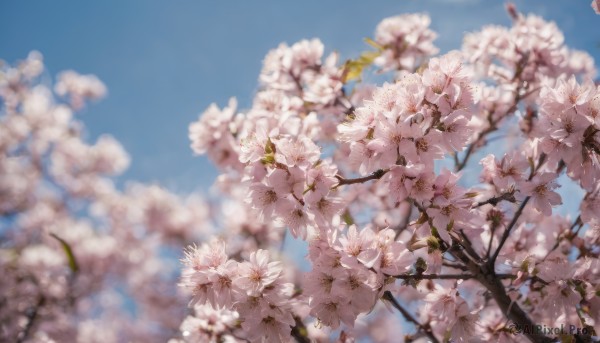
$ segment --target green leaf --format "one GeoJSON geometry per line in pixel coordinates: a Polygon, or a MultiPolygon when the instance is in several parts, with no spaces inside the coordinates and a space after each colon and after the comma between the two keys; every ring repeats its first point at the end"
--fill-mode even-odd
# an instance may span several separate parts
{"type": "Polygon", "coordinates": [[[265,150],[264,150],[267,155],[275,152],[276,150],[274,143],[268,137],[268,139],[265,145],[265,150]]]}
{"type": "Polygon", "coordinates": [[[50,232],[50,236],[56,239],[61,245],[63,249],[64,250],[68,260],[69,267],[73,273],[77,273],[79,271],[79,267],[72,249],[68,243],[64,240],[55,234],[50,232]]]}
{"type": "Polygon", "coordinates": [[[448,232],[452,231],[452,230],[454,226],[454,220],[452,219],[448,224],[446,229],[448,232]]]}
{"type": "Polygon", "coordinates": [[[352,225],[355,223],[353,218],[351,214],[347,208],[343,213],[342,216],[343,221],[348,225],[352,225]]]}
{"type": "Polygon", "coordinates": [[[427,237],[428,254],[429,253],[431,253],[435,251],[440,250],[440,243],[438,239],[434,235],[427,237]]]}
{"type": "Polygon", "coordinates": [[[264,165],[268,165],[274,163],[275,163],[275,157],[274,153],[268,153],[270,154],[265,154],[265,156],[261,159],[261,163],[266,164],[264,165]]]}
{"type": "Polygon", "coordinates": [[[478,196],[478,192],[469,192],[465,194],[465,197],[468,198],[473,198],[477,196],[478,196]]]}
{"type": "Polygon", "coordinates": [[[416,273],[420,275],[424,273],[427,270],[428,266],[426,261],[421,257],[419,257],[416,262],[415,265],[415,269],[416,273]]]}
{"type": "Polygon", "coordinates": [[[349,60],[344,64],[342,80],[345,84],[349,81],[358,80],[360,79],[364,68],[370,66],[373,62],[381,53],[380,51],[366,51],[361,54],[358,59],[353,60],[349,60]]]}
{"type": "Polygon", "coordinates": [[[368,38],[368,37],[364,39],[365,42],[376,49],[380,50],[384,50],[385,48],[385,47],[376,42],[370,38],[368,38]]]}

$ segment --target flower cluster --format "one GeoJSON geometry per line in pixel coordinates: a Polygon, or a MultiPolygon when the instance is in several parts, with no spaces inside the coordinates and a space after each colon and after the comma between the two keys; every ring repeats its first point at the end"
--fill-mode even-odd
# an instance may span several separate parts
{"type": "Polygon", "coordinates": [[[84,106],[86,100],[100,98],[106,91],[104,85],[94,76],[78,74],[72,71],[61,73],[54,88],[56,94],[67,98],[65,103],[40,81],[44,68],[41,54],[34,52],[16,66],[2,63],[0,70],[0,229],[0,271],[3,275],[0,287],[0,341],[60,341],[103,342],[165,340],[178,328],[184,316],[185,297],[176,292],[177,271],[164,255],[169,250],[177,252],[209,231],[208,215],[204,201],[196,197],[185,199],[157,186],[134,185],[123,191],[118,190],[111,177],[121,174],[129,164],[129,157],[117,140],[107,135],[100,136],[94,145],[83,139],[84,128],[75,113],[84,106]],[[144,315],[133,319],[130,311],[134,308],[144,315]]]}
{"type": "Polygon", "coordinates": [[[472,103],[472,97],[469,86],[468,74],[462,65],[460,52],[453,52],[438,58],[433,58],[421,74],[407,74],[395,84],[386,84],[374,92],[372,100],[366,100],[363,106],[356,109],[355,114],[348,121],[341,124],[338,128],[340,141],[350,144],[349,163],[362,174],[370,173],[378,169],[388,169],[396,165],[416,167],[420,165],[427,170],[433,167],[433,160],[442,159],[446,153],[461,150],[470,138],[469,122],[470,118],[469,107],[472,103]]]}
{"type": "Polygon", "coordinates": [[[378,24],[375,34],[375,42],[382,46],[382,54],[375,59],[374,63],[385,71],[390,70],[400,70],[413,71],[430,56],[434,55],[439,51],[432,42],[438,37],[435,32],[429,29],[431,20],[427,14],[406,14],[384,19],[378,24]]]}
{"type": "MultiPolygon", "coordinates": [[[[250,255],[248,260],[240,263],[228,258],[225,243],[218,241],[214,241],[197,248],[193,248],[187,252],[184,263],[186,267],[183,271],[182,280],[182,286],[192,289],[193,297],[192,304],[204,305],[208,304],[217,309],[232,309],[237,311],[230,316],[238,317],[242,324],[236,325],[228,324],[229,329],[233,331],[236,327],[243,331],[244,336],[256,341],[261,336],[265,342],[278,342],[289,341],[291,334],[291,329],[295,324],[290,305],[293,300],[294,290],[292,284],[284,282],[282,275],[282,267],[280,262],[270,262],[269,251],[257,250],[250,255]]],[[[185,326],[193,324],[184,322],[185,326]]],[[[223,330],[216,332],[222,334],[223,330]]]]}
{"type": "MultiPolygon", "coordinates": [[[[535,15],[521,15],[510,3],[507,7],[513,27],[490,26],[466,36],[462,49],[438,56],[429,17],[419,14],[385,18],[376,29],[375,39],[367,41],[376,49],[338,67],[336,54],[322,62],[324,47],[316,40],[281,46],[267,55],[260,77],[261,88],[248,112],[233,114],[231,103],[224,111],[211,109],[189,129],[195,151],[208,154],[226,172],[219,177],[218,186],[249,204],[241,213],[253,213],[261,224],[238,232],[259,232],[250,244],[236,244],[232,256],[249,257],[251,262],[234,262],[223,253],[211,271],[191,271],[188,257],[184,284],[195,290],[195,298],[240,314],[241,326],[223,329],[226,334],[240,332],[251,340],[260,338],[243,327],[250,317],[265,318],[264,309],[250,311],[238,294],[260,293],[261,283],[249,284],[243,264],[250,263],[285,236],[279,228],[289,229],[293,236],[308,242],[310,270],[292,281],[299,291],[293,301],[281,300],[294,319],[271,316],[290,339],[324,342],[335,335],[340,342],[364,339],[379,341],[378,336],[362,326],[380,327],[384,321],[378,306],[378,299],[395,309],[418,330],[406,340],[427,336],[430,341],[470,341],[472,337],[501,341],[515,341],[506,319],[525,325],[586,323],[590,328],[599,322],[597,271],[600,235],[600,198],[598,185],[598,87],[589,81],[596,71],[590,55],[567,47],[558,26],[535,15]],[[562,215],[568,196],[558,190],[564,185],[562,173],[584,192],[579,215],[562,215]],[[363,84],[360,76],[374,64],[379,72],[394,71],[391,81],[379,86],[363,84]],[[490,146],[492,132],[511,144],[490,146]],[[470,161],[479,158],[479,183],[470,161]],[[221,154],[218,144],[227,144],[226,154],[221,154]],[[215,153],[228,158],[215,160],[215,153]],[[305,325],[314,321],[316,330],[305,325]]],[[[545,334],[523,333],[533,341],[546,341],[545,334]]]]}
{"type": "Polygon", "coordinates": [[[347,233],[343,235],[337,230],[331,230],[325,235],[311,242],[309,253],[309,258],[313,266],[312,271],[308,273],[304,286],[305,292],[310,295],[309,304],[311,309],[310,313],[322,323],[335,329],[342,323],[353,327],[358,314],[370,312],[375,305],[376,300],[386,288],[386,278],[390,275],[398,275],[409,270],[414,258],[407,252],[404,243],[395,240],[395,232],[389,228],[376,232],[369,228],[358,230],[354,224],[348,228],[347,233]]]}
{"type": "Polygon", "coordinates": [[[586,191],[591,191],[600,179],[600,134],[600,92],[599,87],[588,81],[579,84],[573,75],[571,78],[562,77],[555,81],[547,81],[540,92],[539,116],[536,129],[532,134],[539,140],[540,149],[548,156],[548,164],[555,166],[562,162],[567,166],[567,175],[574,180],[579,182],[586,191]]]}
{"type": "MultiPolygon", "coordinates": [[[[600,331],[600,88],[590,80],[596,70],[589,54],[568,48],[557,25],[534,15],[521,15],[512,4],[506,5],[513,27],[488,26],[465,37],[462,49],[438,56],[429,17],[420,13],[383,19],[369,43],[377,49],[340,64],[338,53],[327,54],[318,38],[280,46],[267,54],[259,78],[260,86],[248,110],[239,110],[235,97],[223,109],[213,104],[188,128],[192,151],[208,157],[221,171],[215,183],[216,197],[180,196],[159,186],[134,183],[120,189],[111,178],[123,172],[131,161],[121,145],[111,136],[100,136],[94,145],[86,142],[76,111],[107,93],[104,86],[95,76],[62,72],[53,88],[39,83],[44,67],[39,52],[15,66],[0,64],[0,274],[0,341],[77,341],[268,342],[433,341],[517,341],[550,342],[563,338],[554,333],[529,331],[515,336],[509,322],[526,327],[583,326],[588,333],[600,331]],[[383,85],[364,84],[361,74],[389,72],[383,85]],[[291,260],[298,245],[308,247],[305,262],[298,265],[291,260]],[[183,251],[183,268],[179,276],[172,261],[183,251]]],[[[590,334],[576,333],[575,341],[591,340],[590,334]]]]}

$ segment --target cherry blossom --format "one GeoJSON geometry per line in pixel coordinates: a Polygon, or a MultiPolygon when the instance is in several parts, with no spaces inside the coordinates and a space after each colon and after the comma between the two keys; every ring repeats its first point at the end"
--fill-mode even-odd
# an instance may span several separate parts
{"type": "Polygon", "coordinates": [[[519,13],[513,4],[506,5],[511,26],[490,25],[466,34],[461,48],[439,55],[429,17],[424,14],[405,14],[381,20],[368,44],[374,49],[353,57],[333,52],[317,38],[280,45],[266,54],[253,98],[247,104],[232,97],[226,105],[209,105],[187,129],[192,153],[206,156],[220,170],[209,195],[175,193],[157,184],[114,182],[132,162],[119,141],[105,134],[88,143],[78,111],[109,93],[98,77],[68,71],[59,74],[54,85],[42,83],[43,57],[35,51],[18,64],[0,63],[0,262],[0,341],[67,341],[270,342],[447,341],[550,342],[564,338],[553,332],[516,329],[571,325],[588,331],[567,337],[572,341],[589,341],[600,329],[600,185],[600,89],[593,81],[595,66],[590,54],[570,48],[557,25],[536,15],[519,13]],[[298,245],[307,248],[307,254],[297,254],[298,245]]]}

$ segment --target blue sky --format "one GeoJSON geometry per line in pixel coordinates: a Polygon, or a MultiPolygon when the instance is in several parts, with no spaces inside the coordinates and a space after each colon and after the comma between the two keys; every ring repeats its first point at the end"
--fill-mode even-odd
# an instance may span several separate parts
{"type": "MultiPolygon", "coordinates": [[[[373,34],[375,26],[382,18],[408,12],[428,12],[432,18],[432,27],[440,34],[436,43],[443,52],[460,46],[464,32],[473,31],[488,23],[510,25],[501,0],[473,0],[319,1],[134,1],[95,1],[29,0],[25,1],[1,1],[0,6],[0,59],[12,62],[23,58],[33,49],[43,53],[50,76],[54,77],[60,70],[73,69],[83,73],[94,73],[105,82],[109,90],[108,98],[89,107],[81,117],[88,127],[89,138],[94,139],[102,133],[111,133],[123,144],[132,157],[132,166],[120,180],[137,180],[145,182],[158,182],[177,192],[205,189],[211,184],[217,173],[204,157],[194,157],[189,147],[187,127],[212,101],[224,106],[230,96],[237,96],[242,108],[249,106],[257,85],[256,81],[264,55],[281,42],[292,43],[303,38],[320,37],[329,51],[338,50],[344,58],[352,57],[367,48],[362,39],[373,34]]],[[[515,1],[520,10],[539,14],[558,23],[569,46],[588,51],[600,62],[600,18],[590,9],[590,0],[515,1]]]]}

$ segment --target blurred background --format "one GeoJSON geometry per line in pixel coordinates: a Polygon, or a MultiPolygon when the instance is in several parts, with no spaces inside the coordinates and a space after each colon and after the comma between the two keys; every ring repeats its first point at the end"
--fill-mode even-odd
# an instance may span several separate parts
{"type": "MultiPolygon", "coordinates": [[[[204,157],[193,157],[187,136],[187,127],[212,101],[223,107],[231,95],[238,98],[241,110],[249,107],[257,86],[257,79],[264,55],[281,42],[293,43],[303,38],[319,37],[324,43],[327,51],[339,51],[343,59],[354,57],[368,48],[362,39],[372,35],[378,22],[386,17],[408,12],[428,12],[432,19],[432,28],[440,34],[435,44],[444,52],[461,47],[463,33],[476,30],[487,24],[510,25],[510,20],[504,9],[504,0],[405,0],[370,2],[354,0],[285,2],[281,1],[148,1],[97,1],[29,0],[25,1],[1,1],[0,6],[0,58],[10,63],[26,57],[29,51],[38,49],[43,55],[49,72],[45,75],[49,83],[61,70],[72,69],[84,74],[95,73],[108,87],[108,97],[86,108],[80,117],[86,124],[88,138],[94,141],[101,134],[108,133],[116,137],[132,156],[132,166],[118,181],[134,180],[159,183],[176,192],[187,193],[193,190],[207,190],[218,173],[204,157]]],[[[565,35],[566,44],[573,48],[585,50],[600,62],[600,18],[590,9],[590,0],[514,1],[519,10],[526,13],[533,12],[557,23],[565,35]]]]}

